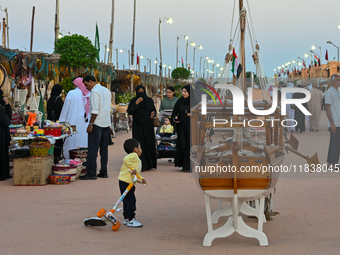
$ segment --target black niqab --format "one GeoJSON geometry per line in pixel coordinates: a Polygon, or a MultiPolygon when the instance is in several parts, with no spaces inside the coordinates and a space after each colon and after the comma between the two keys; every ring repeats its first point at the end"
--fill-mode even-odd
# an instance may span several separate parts
{"type": "Polygon", "coordinates": [[[183,96],[178,100],[182,100],[181,101],[180,103],[184,105],[189,106],[190,104],[190,100],[191,86],[188,84],[186,85],[181,89],[185,89],[188,93],[190,95],[186,98],[184,98],[183,96]]]}
{"type": "Polygon", "coordinates": [[[3,92],[0,88],[0,105],[4,106],[5,104],[4,100],[3,99],[3,92]]]}
{"type": "Polygon", "coordinates": [[[155,136],[154,132],[153,119],[149,117],[151,116],[151,112],[156,112],[153,100],[146,95],[144,86],[140,85],[136,87],[136,97],[132,98],[129,104],[127,111],[129,115],[133,115],[132,132],[132,137],[140,142],[142,150],[142,154],[140,158],[142,162],[142,170],[146,170],[154,168],[157,168],[157,162],[155,142],[155,136]],[[141,96],[144,100],[137,105],[136,102],[141,96]],[[142,88],[144,92],[139,92],[137,91],[142,88]]]}

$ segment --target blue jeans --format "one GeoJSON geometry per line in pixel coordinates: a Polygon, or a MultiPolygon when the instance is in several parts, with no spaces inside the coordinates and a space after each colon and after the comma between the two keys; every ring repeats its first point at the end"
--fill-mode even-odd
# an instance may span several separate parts
{"type": "Polygon", "coordinates": [[[108,147],[109,143],[111,140],[111,134],[109,126],[105,128],[94,125],[93,126],[92,133],[88,133],[88,150],[86,166],[87,174],[92,176],[96,175],[97,169],[97,159],[98,149],[100,148],[101,165],[101,169],[100,172],[106,174],[107,174],[108,151],[108,147]]]}

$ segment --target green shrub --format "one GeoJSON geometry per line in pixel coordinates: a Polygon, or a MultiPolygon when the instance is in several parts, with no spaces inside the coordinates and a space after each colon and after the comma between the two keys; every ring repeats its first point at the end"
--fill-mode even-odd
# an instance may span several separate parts
{"type": "Polygon", "coordinates": [[[185,80],[189,79],[191,76],[191,74],[189,70],[185,68],[181,67],[177,67],[179,68],[175,68],[172,72],[171,75],[172,79],[176,79],[185,80]]]}
{"type": "Polygon", "coordinates": [[[131,96],[131,92],[127,92],[123,94],[121,93],[116,93],[115,100],[117,105],[118,104],[122,103],[126,104],[130,102],[132,98],[131,96]]]}
{"type": "Polygon", "coordinates": [[[59,84],[61,85],[63,89],[65,94],[67,94],[69,91],[74,89],[74,83],[73,85],[72,80],[75,78],[73,77],[68,77],[70,78],[65,78],[61,81],[60,82],[59,84]]]}
{"type": "Polygon", "coordinates": [[[75,69],[78,69],[82,67],[95,68],[97,64],[96,55],[97,57],[97,50],[90,40],[86,37],[76,34],[69,36],[65,36],[57,40],[55,46],[55,53],[60,53],[61,55],[60,61],[60,65],[65,66],[69,66],[75,69]]]}

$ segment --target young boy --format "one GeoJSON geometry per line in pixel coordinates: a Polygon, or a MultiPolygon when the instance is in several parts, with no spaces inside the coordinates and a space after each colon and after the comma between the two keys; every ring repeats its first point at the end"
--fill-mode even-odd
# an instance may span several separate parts
{"type": "MultiPolygon", "coordinates": [[[[141,156],[142,152],[139,142],[135,139],[127,139],[124,143],[123,147],[128,155],[124,157],[122,166],[120,170],[120,173],[118,177],[119,181],[119,187],[122,195],[127,187],[133,180],[133,174],[141,174],[142,163],[139,157],[141,156]],[[129,169],[133,169],[133,173],[130,172],[129,169]]],[[[128,192],[123,200],[123,212],[124,218],[123,225],[127,225],[127,227],[134,227],[134,228],[144,226],[140,222],[135,219],[136,204],[135,189],[134,185],[129,192],[128,192]]],[[[146,183],[145,179],[141,176],[143,185],[146,183]]]]}

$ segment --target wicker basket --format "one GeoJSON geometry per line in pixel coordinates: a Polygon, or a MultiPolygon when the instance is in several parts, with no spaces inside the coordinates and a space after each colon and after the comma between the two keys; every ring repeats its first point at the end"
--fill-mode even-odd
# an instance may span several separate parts
{"type": "Polygon", "coordinates": [[[74,181],[76,178],[76,176],[78,169],[77,165],[71,165],[67,166],[53,166],[53,173],[59,175],[70,175],[71,177],[71,181],[74,181]]]}
{"type": "Polygon", "coordinates": [[[69,150],[69,156],[71,159],[78,158],[82,159],[82,160],[84,163],[83,159],[85,159],[86,161],[88,150],[88,148],[86,147],[82,148],[81,148],[69,150]]]}
{"type": "Polygon", "coordinates": [[[47,147],[38,145],[31,145],[29,146],[30,150],[30,155],[36,157],[45,157],[49,155],[48,153],[49,149],[47,147]]]}
{"type": "Polygon", "coordinates": [[[37,157],[45,157],[52,154],[48,154],[50,153],[48,152],[53,153],[53,147],[51,150],[51,144],[48,139],[44,138],[35,138],[29,146],[31,155],[37,157]]]}
{"type": "Polygon", "coordinates": [[[46,136],[48,135],[57,136],[61,136],[62,132],[62,127],[50,127],[46,126],[48,127],[44,127],[44,131],[46,136]]]}
{"type": "Polygon", "coordinates": [[[71,159],[78,158],[80,158],[83,163],[82,166],[82,170],[81,168],[79,176],[84,176],[86,173],[86,165],[88,149],[87,147],[82,147],[84,148],[81,148],[69,150],[69,155],[71,159]]]}
{"type": "Polygon", "coordinates": [[[49,183],[52,184],[68,184],[71,180],[71,176],[69,175],[61,175],[53,174],[49,176],[49,183]]]}

